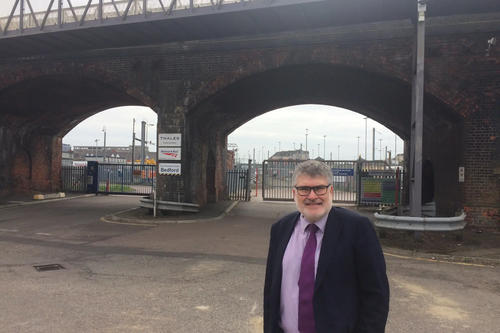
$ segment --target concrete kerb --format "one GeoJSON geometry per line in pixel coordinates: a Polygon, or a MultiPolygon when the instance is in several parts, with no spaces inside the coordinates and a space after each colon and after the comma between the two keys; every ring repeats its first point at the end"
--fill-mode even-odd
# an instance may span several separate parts
{"type": "Polygon", "coordinates": [[[500,259],[490,258],[486,257],[482,257],[458,255],[448,254],[450,255],[442,254],[438,254],[405,250],[387,247],[383,247],[383,251],[385,255],[393,257],[408,259],[419,260],[423,260],[431,262],[437,262],[452,263],[471,266],[496,267],[500,267],[500,259]]]}
{"type": "Polygon", "coordinates": [[[174,217],[158,217],[155,219],[147,220],[127,218],[116,216],[120,214],[125,213],[139,209],[140,207],[135,208],[108,215],[101,218],[102,221],[112,223],[117,223],[137,225],[151,226],[155,226],[161,224],[179,224],[198,223],[214,221],[223,219],[238,203],[240,201],[235,201],[223,212],[219,216],[207,218],[193,219],[177,219],[174,217]]]}
{"type": "Polygon", "coordinates": [[[45,195],[41,195],[43,198],[39,197],[36,199],[32,199],[36,201],[21,201],[9,204],[1,205],[0,204],[0,209],[4,209],[21,206],[28,205],[39,204],[49,202],[60,201],[81,198],[86,197],[95,196],[95,194],[82,194],[84,195],[70,196],[55,196],[47,195],[47,198],[45,198],[45,195]]]}

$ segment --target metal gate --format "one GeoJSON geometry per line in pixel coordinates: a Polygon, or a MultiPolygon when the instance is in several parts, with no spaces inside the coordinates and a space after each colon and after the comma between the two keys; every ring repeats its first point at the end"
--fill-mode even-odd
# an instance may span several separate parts
{"type": "Polygon", "coordinates": [[[119,194],[142,195],[149,195],[153,190],[156,183],[156,165],[133,165],[135,166],[124,164],[98,164],[98,178],[99,184],[97,192],[103,194],[119,194]]]}
{"type": "Polygon", "coordinates": [[[90,171],[90,166],[63,166],[61,173],[62,187],[64,191],[73,192],[111,194],[149,195],[152,191],[156,183],[156,165],[140,165],[112,164],[98,164],[97,170],[90,171]]]}
{"type": "Polygon", "coordinates": [[[87,190],[87,166],[62,166],[61,173],[62,186],[62,190],[68,192],[80,192],[85,193],[87,190]]]}
{"type": "Polygon", "coordinates": [[[227,170],[226,175],[226,194],[228,199],[233,200],[237,200],[250,201],[250,189],[249,184],[250,176],[249,178],[250,169],[235,169],[231,170],[227,170]]]}
{"type": "MultiPolygon", "coordinates": [[[[334,190],[333,197],[333,202],[342,203],[356,203],[358,196],[357,192],[359,191],[358,184],[359,175],[362,171],[377,170],[385,170],[390,169],[385,161],[359,161],[323,161],[332,169],[334,190]]],[[[262,192],[263,200],[286,201],[293,201],[292,186],[292,176],[297,164],[303,162],[303,160],[265,160],[262,166],[263,173],[262,178],[262,192]]]]}

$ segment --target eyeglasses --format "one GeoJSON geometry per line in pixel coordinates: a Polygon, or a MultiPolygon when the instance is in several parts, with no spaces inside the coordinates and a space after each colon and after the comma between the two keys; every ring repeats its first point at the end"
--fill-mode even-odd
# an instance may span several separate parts
{"type": "Polygon", "coordinates": [[[294,187],[297,191],[297,193],[301,196],[308,196],[310,193],[312,189],[316,195],[321,196],[326,194],[328,189],[331,185],[319,185],[314,187],[304,186],[294,187]]]}

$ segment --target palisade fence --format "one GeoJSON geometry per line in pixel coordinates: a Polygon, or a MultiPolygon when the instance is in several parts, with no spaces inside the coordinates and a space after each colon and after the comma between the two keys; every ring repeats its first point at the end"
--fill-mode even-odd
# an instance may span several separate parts
{"type": "MultiPolygon", "coordinates": [[[[396,178],[390,175],[395,171],[384,161],[369,161],[355,160],[353,161],[323,161],[331,168],[333,175],[333,202],[358,204],[367,205],[374,205],[378,203],[375,197],[370,201],[360,201],[360,194],[363,189],[361,186],[361,177],[369,177],[370,171],[377,171],[381,174],[385,174],[383,177],[379,176],[374,176],[377,178],[396,178]]],[[[262,192],[263,200],[288,201],[293,201],[292,186],[292,176],[297,164],[304,162],[301,160],[265,160],[262,165],[262,192]]]]}
{"type": "Polygon", "coordinates": [[[156,182],[156,165],[139,165],[109,164],[98,164],[97,173],[89,176],[88,166],[63,166],[61,174],[63,191],[70,192],[113,194],[148,195],[153,191],[156,182]],[[97,186],[93,190],[88,186],[92,184],[93,177],[97,177],[97,186]]]}
{"type": "Polygon", "coordinates": [[[62,186],[62,190],[68,192],[78,192],[85,193],[87,190],[87,166],[62,166],[61,174],[62,186]]]}
{"type": "Polygon", "coordinates": [[[235,200],[250,201],[250,189],[249,185],[251,168],[249,169],[235,169],[227,170],[226,175],[226,195],[229,200],[235,200]]]}
{"type": "Polygon", "coordinates": [[[134,165],[134,166],[127,164],[98,164],[98,183],[99,181],[98,193],[107,194],[120,194],[143,195],[152,193],[154,186],[156,183],[156,165],[134,165]]]}

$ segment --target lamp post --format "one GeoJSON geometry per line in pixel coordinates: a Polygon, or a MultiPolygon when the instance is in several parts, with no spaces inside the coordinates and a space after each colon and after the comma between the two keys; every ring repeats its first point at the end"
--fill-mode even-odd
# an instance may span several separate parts
{"type": "Polygon", "coordinates": [[[380,147],[380,160],[382,160],[382,148],[381,150],[382,144],[382,140],[384,139],[379,139],[380,144],[379,149],[380,147]]]}
{"type": "Polygon", "coordinates": [[[96,159],[96,163],[97,161],[97,155],[98,145],[98,141],[101,141],[99,139],[95,139],[96,145],[96,153],[95,155],[96,159]]]}
{"type": "Polygon", "coordinates": [[[278,151],[281,152],[281,142],[279,142],[279,147],[278,151]]]}
{"type": "Polygon", "coordinates": [[[318,148],[317,155],[318,153],[317,157],[320,157],[319,153],[320,155],[320,144],[318,144],[318,148]]]}
{"type": "Polygon", "coordinates": [[[102,130],[104,134],[104,148],[103,159],[103,163],[105,163],[106,149],[106,125],[105,127],[104,125],[102,130]]]}
{"type": "Polygon", "coordinates": [[[365,122],[365,157],[364,155],[365,160],[369,160],[367,158],[367,119],[369,118],[365,117],[364,116],[365,122]]]}
{"type": "Polygon", "coordinates": [[[373,128],[373,138],[372,147],[373,145],[372,150],[372,160],[375,160],[375,133],[382,134],[382,133],[375,130],[375,128],[373,128]]]}
{"type": "Polygon", "coordinates": [[[338,145],[338,161],[340,161],[340,145],[338,145]]]}
{"type": "Polygon", "coordinates": [[[360,158],[359,153],[359,144],[360,136],[358,136],[357,139],[358,139],[357,154],[357,159],[359,159],[360,158]]]}
{"type": "Polygon", "coordinates": [[[326,135],[322,136],[324,137],[324,158],[326,161],[326,135]]]}
{"type": "Polygon", "coordinates": [[[305,133],[306,141],[305,149],[307,152],[307,142],[308,130],[306,127],[306,135],[305,133]]]}
{"type": "Polygon", "coordinates": [[[133,128],[132,145],[132,159],[131,163],[132,167],[132,171],[134,169],[135,157],[135,123],[136,121],[134,117],[133,119],[133,128]]]}

